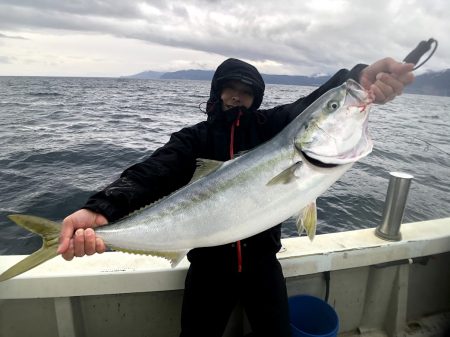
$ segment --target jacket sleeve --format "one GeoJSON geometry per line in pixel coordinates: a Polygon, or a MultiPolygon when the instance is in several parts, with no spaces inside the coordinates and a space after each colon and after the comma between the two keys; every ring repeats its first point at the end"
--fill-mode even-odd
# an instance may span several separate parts
{"type": "Polygon", "coordinates": [[[170,140],[163,146],[155,151],[149,158],[126,169],[118,179],[99,192],[90,197],[83,207],[92,211],[103,214],[109,221],[114,221],[171,193],[189,182],[195,170],[202,137],[198,136],[203,131],[203,122],[194,126],[186,128],[172,134],[170,140]]]}
{"type": "Polygon", "coordinates": [[[360,73],[367,65],[363,64],[359,64],[350,70],[345,69],[341,69],[325,83],[305,97],[303,97],[292,103],[284,105],[281,105],[271,109],[258,111],[264,116],[265,123],[269,129],[267,132],[271,134],[269,138],[281,131],[285,126],[302,112],[317,99],[326,92],[331,89],[340,85],[349,79],[359,81],[360,73]]]}

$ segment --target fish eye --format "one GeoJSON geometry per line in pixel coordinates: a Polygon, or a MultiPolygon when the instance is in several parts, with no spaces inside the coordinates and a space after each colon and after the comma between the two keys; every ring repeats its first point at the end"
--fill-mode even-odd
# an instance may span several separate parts
{"type": "Polygon", "coordinates": [[[340,105],[338,101],[332,100],[327,103],[327,109],[333,111],[339,108],[340,106],[340,105]]]}

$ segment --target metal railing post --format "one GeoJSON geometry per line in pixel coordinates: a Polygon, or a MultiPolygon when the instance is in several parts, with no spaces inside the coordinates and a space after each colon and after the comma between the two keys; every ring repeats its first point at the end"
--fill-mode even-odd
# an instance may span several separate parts
{"type": "Polygon", "coordinates": [[[375,232],[376,236],[389,241],[397,241],[401,240],[400,226],[401,224],[405,208],[410,185],[413,176],[409,174],[400,172],[390,172],[390,178],[381,224],[376,228],[375,232]]]}

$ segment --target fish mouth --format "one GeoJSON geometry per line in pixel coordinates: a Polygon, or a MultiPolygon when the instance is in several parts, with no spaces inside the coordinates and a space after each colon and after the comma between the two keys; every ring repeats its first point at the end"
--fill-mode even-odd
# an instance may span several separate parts
{"type": "Polygon", "coordinates": [[[332,168],[337,167],[342,165],[351,164],[365,157],[372,151],[373,147],[373,141],[369,138],[363,139],[364,147],[357,147],[350,150],[337,156],[323,156],[316,154],[305,149],[299,149],[302,158],[307,162],[312,165],[316,167],[323,168],[332,168]]]}
{"type": "Polygon", "coordinates": [[[364,103],[367,104],[371,102],[370,97],[366,90],[357,82],[351,79],[345,83],[346,87],[346,92],[356,100],[364,103]]]}
{"type": "Polygon", "coordinates": [[[322,153],[317,153],[306,148],[297,148],[298,151],[303,159],[307,162],[313,166],[321,168],[332,168],[337,167],[343,165],[351,164],[367,156],[373,149],[373,143],[370,137],[362,137],[357,145],[357,146],[351,148],[344,152],[342,152],[332,155],[326,155],[322,153]]]}
{"type": "Polygon", "coordinates": [[[300,151],[302,158],[310,164],[316,167],[323,168],[334,168],[340,165],[341,164],[330,163],[326,163],[314,158],[307,155],[306,152],[302,151],[300,151]]]}

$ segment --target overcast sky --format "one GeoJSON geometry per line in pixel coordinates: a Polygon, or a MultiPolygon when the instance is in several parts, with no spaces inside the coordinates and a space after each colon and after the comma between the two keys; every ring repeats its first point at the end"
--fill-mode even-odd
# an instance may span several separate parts
{"type": "Polygon", "coordinates": [[[439,49],[423,70],[440,70],[450,68],[450,45],[449,41],[450,23],[450,0],[379,0],[375,1],[357,0],[312,0],[308,1],[262,0],[185,0],[181,1],[169,0],[0,0],[0,75],[112,76],[131,75],[145,70],[170,71],[185,69],[215,69],[220,62],[229,57],[241,58],[255,65],[262,73],[301,75],[330,74],[343,67],[348,68],[358,63],[369,63],[388,55],[401,60],[421,41],[432,37],[440,41],[439,49]]]}

